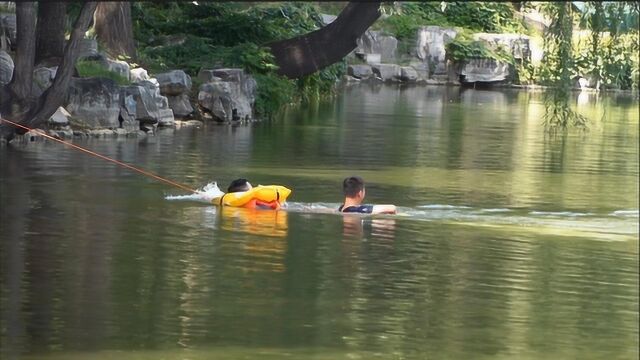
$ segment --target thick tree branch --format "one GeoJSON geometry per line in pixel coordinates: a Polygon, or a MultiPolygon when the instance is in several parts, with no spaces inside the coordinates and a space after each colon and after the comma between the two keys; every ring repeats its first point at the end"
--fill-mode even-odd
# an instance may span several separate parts
{"type": "Polygon", "coordinates": [[[65,47],[64,55],[56,73],[53,83],[44,93],[40,99],[40,105],[30,118],[23,124],[33,128],[43,123],[52,115],[63,102],[71,79],[78,56],[77,48],[79,43],[84,37],[84,35],[90,23],[97,4],[96,2],[86,2],[83,6],[80,14],[74,25],[70,38],[65,47]]]}
{"type": "Polygon", "coordinates": [[[333,22],[320,29],[298,37],[272,43],[269,45],[279,67],[278,73],[291,78],[298,78],[310,74],[339,61],[357,47],[357,40],[380,16],[379,8],[381,1],[374,1],[370,2],[349,2],[333,22]]]}

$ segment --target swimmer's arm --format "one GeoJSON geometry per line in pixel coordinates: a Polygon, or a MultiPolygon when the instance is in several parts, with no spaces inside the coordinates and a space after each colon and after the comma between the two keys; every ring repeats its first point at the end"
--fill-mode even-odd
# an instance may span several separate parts
{"type": "Polygon", "coordinates": [[[374,214],[395,214],[397,213],[396,206],[394,205],[374,205],[371,213],[374,214]]]}

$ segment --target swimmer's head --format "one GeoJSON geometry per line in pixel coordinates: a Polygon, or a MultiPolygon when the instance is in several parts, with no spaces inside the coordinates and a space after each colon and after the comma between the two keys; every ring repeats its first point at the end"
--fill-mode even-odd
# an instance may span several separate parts
{"type": "Polygon", "coordinates": [[[252,185],[246,180],[248,179],[240,178],[232,181],[229,186],[227,190],[228,193],[239,192],[243,192],[252,189],[252,185]]]}

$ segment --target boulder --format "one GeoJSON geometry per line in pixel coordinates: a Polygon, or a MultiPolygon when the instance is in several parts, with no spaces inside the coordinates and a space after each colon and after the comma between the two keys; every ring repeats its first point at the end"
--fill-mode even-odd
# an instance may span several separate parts
{"type": "Polygon", "coordinates": [[[413,68],[409,66],[404,66],[399,69],[401,70],[400,79],[402,81],[409,82],[413,82],[417,81],[418,77],[418,75],[417,71],[413,68]]]}
{"type": "Polygon", "coordinates": [[[120,101],[120,90],[113,80],[104,78],[73,78],[70,84],[64,108],[65,107],[73,118],[81,122],[86,126],[92,128],[107,128],[114,129],[119,127],[120,101]]]}
{"type": "Polygon", "coordinates": [[[486,33],[475,33],[473,36],[474,40],[483,42],[488,48],[495,50],[501,48],[513,56],[514,59],[529,62],[531,59],[532,54],[529,36],[518,34],[510,34],[506,33],[502,34],[486,33]]]}
{"type": "Polygon", "coordinates": [[[461,71],[461,82],[465,83],[484,82],[501,82],[507,80],[510,76],[509,65],[492,59],[469,59],[464,65],[461,71]]]}
{"type": "Polygon", "coordinates": [[[203,83],[219,81],[222,81],[222,79],[213,75],[215,70],[211,70],[201,69],[197,75],[197,79],[203,83]]]}
{"type": "Polygon", "coordinates": [[[135,113],[135,119],[144,123],[157,123],[159,116],[159,108],[151,92],[145,86],[138,85],[121,86],[122,96],[126,99],[130,96],[135,102],[135,107],[125,101],[122,105],[124,107],[128,114],[135,113]]]}
{"type": "Polygon", "coordinates": [[[395,61],[398,42],[394,36],[386,35],[380,31],[367,30],[357,41],[357,46],[355,53],[360,55],[371,54],[380,54],[380,62],[391,62],[395,61]]]}
{"type": "Polygon", "coordinates": [[[168,101],[167,97],[160,94],[160,89],[159,84],[156,78],[150,78],[149,80],[145,80],[138,83],[140,85],[146,88],[149,92],[153,98],[156,104],[159,109],[169,109],[168,101]]]}
{"type": "Polygon", "coordinates": [[[410,60],[409,66],[411,67],[417,72],[419,81],[420,80],[425,81],[436,76],[441,76],[439,75],[431,75],[430,73],[429,64],[420,60],[416,59],[415,59],[411,61],[410,60]]]}
{"type": "Polygon", "coordinates": [[[372,76],[373,74],[372,69],[370,65],[349,65],[347,69],[347,74],[357,79],[366,79],[372,76]]]}
{"type": "Polygon", "coordinates": [[[137,103],[133,95],[127,95],[125,90],[121,87],[122,94],[121,95],[121,101],[119,119],[121,128],[128,132],[132,132],[139,129],[139,123],[136,119],[137,109],[137,103]]]}
{"type": "Polygon", "coordinates": [[[399,65],[393,64],[377,64],[371,66],[373,74],[377,77],[384,81],[396,81],[400,79],[401,73],[401,69],[399,65]]]}
{"type": "Polygon", "coordinates": [[[0,50],[0,86],[7,84],[11,81],[14,69],[14,63],[11,57],[6,51],[0,50]]]}
{"type": "Polygon", "coordinates": [[[175,122],[173,111],[170,109],[160,109],[158,115],[158,126],[164,127],[173,126],[174,126],[175,122]]]}
{"type": "Polygon", "coordinates": [[[198,76],[201,81],[208,81],[200,87],[198,97],[198,103],[202,109],[210,113],[218,121],[227,122],[239,120],[249,120],[253,118],[253,106],[255,102],[257,84],[254,78],[246,74],[242,69],[226,68],[221,69],[201,70],[198,76]]]}
{"type": "Polygon", "coordinates": [[[442,75],[447,74],[446,54],[445,45],[453,40],[457,34],[456,30],[449,28],[444,28],[437,26],[429,26],[425,27],[422,27],[418,30],[415,50],[417,58],[426,63],[427,63],[431,74],[442,75]]]}
{"type": "Polygon", "coordinates": [[[17,31],[16,14],[11,14],[5,13],[0,15],[0,36],[4,37],[4,39],[8,40],[11,48],[15,48],[17,39],[17,31]]]}
{"type": "Polygon", "coordinates": [[[156,77],[158,82],[160,86],[160,91],[162,95],[180,95],[189,91],[190,91],[192,84],[191,77],[181,70],[174,70],[169,72],[158,74],[156,77]]]}
{"type": "Polygon", "coordinates": [[[169,108],[173,111],[174,116],[180,118],[185,118],[191,115],[195,111],[191,104],[189,98],[190,97],[186,94],[175,96],[167,96],[168,104],[169,108]]]}
{"type": "Polygon", "coordinates": [[[137,68],[133,69],[130,69],[130,73],[129,78],[132,83],[137,83],[145,80],[149,80],[150,78],[147,71],[145,69],[141,68],[137,68]]]}
{"type": "Polygon", "coordinates": [[[56,111],[50,118],[47,122],[49,124],[55,126],[67,126],[69,123],[69,119],[67,119],[71,116],[70,114],[67,110],[62,107],[59,107],[56,111]]]}
{"type": "Polygon", "coordinates": [[[212,69],[212,77],[221,79],[222,81],[238,83],[242,92],[242,94],[248,98],[249,102],[253,103],[255,99],[257,84],[254,78],[246,74],[243,69],[233,68],[223,68],[219,69],[212,69]]]}
{"type": "Polygon", "coordinates": [[[130,80],[130,67],[128,63],[124,61],[116,60],[106,58],[101,61],[102,66],[104,66],[108,71],[114,72],[128,80],[130,80]]]}
{"type": "Polygon", "coordinates": [[[56,75],[57,67],[48,68],[46,67],[39,67],[34,70],[33,75],[33,83],[32,92],[35,97],[40,96],[45,90],[51,86],[56,75]]]}
{"type": "Polygon", "coordinates": [[[234,100],[232,97],[232,83],[219,81],[219,82],[206,83],[200,86],[198,97],[198,104],[212,114],[215,120],[223,122],[228,122],[238,120],[237,110],[234,111],[234,100]]]}
{"type": "Polygon", "coordinates": [[[323,25],[327,25],[333,22],[337,17],[336,15],[324,14],[320,14],[323,25]]]}
{"type": "Polygon", "coordinates": [[[381,54],[365,54],[361,56],[360,56],[366,63],[371,65],[375,64],[379,64],[382,62],[381,59],[381,54]]]}
{"type": "Polygon", "coordinates": [[[84,38],[79,41],[77,50],[79,55],[78,54],[78,59],[91,58],[99,58],[98,47],[96,39],[84,38]]]}

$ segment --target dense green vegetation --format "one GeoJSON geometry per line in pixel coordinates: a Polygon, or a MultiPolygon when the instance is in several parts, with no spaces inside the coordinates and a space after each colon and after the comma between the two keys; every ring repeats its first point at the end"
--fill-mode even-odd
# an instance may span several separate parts
{"type": "Polygon", "coordinates": [[[203,2],[197,5],[190,2],[169,3],[133,3],[133,16],[135,36],[138,42],[139,62],[143,67],[155,72],[178,68],[182,69],[194,77],[201,68],[224,67],[242,67],[256,78],[258,89],[255,109],[259,115],[267,116],[278,110],[282,105],[292,101],[302,101],[331,92],[336,81],[345,71],[345,62],[335,64],[319,72],[299,80],[290,80],[277,75],[272,55],[265,46],[270,42],[289,38],[309,32],[321,27],[321,18],[317,8],[308,3],[269,3],[259,4],[203,2]]]}
{"type": "Polygon", "coordinates": [[[114,80],[117,84],[122,85],[126,85],[130,84],[129,80],[123,76],[113,71],[107,70],[103,65],[96,61],[82,60],[77,62],[76,69],[80,77],[97,77],[106,78],[114,80]]]}
{"type": "MultiPolygon", "coordinates": [[[[558,88],[567,94],[578,76],[587,77],[596,82],[599,89],[637,89],[639,85],[638,32],[638,4],[630,2],[584,2],[579,9],[573,2],[561,7],[555,3],[513,2],[472,2],[384,2],[381,8],[383,17],[372,27],[398,37],[400,44],[399,53],[405,53],[414,45],[416,32],[420,26],[435,25],[455,28],[458,32],[456,39],[447,45],[447,55],[450,60],[461,63],[470,58],[490,58],[516,65],[519,71],[518,81],[525,84],[541,84],[558,88]],[[526,34],[544,44],[545,58],[538,64],[516,64],[506,49],[490,49],[481,42],[473,40],[472,34],[477,32],[526,34]],[[544,33],[528,24],[522,15],[522,11],[534,9],[548,17],[552,23],[544,33]]],[[[315,30],[321,26],[321,12],[337,15],[345,3],[295,2],[251,3],[188,2],[166,3],[138,2],[132,4],[135,37],[138,44],[138,63],[154,73],[179,67],[194,77],[202,67],[242,67],[258,80],[257,112],[262,116],[274,113],[285,103],[303,101],[331,93],[335,83],[345,72],[346,62],[339,63],[303,79],[290,80],[277,75],[274,60],[265,45],[273,41],[289,38],[315,30]]],[[[558,97],[550,103],[565,101],[558,97]]]]}

